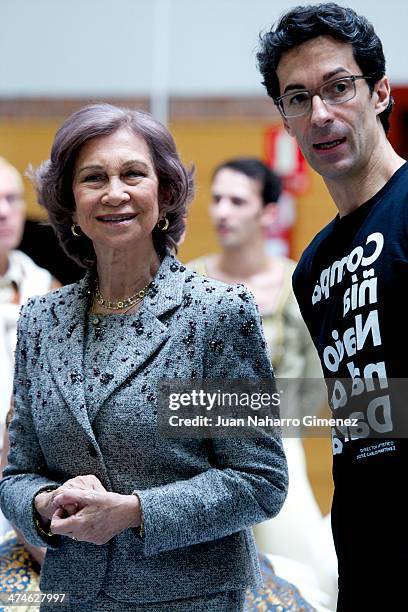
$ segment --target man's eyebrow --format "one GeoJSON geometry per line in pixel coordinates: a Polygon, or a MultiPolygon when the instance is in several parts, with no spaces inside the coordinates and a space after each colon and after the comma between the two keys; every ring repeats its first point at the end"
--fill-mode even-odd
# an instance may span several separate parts
{"type": "MultiPolygon", "coordinates": [[[[322,80],[324,82],[331,79],[332,78],[337,75],[344,72],[350,74],[348,70],[342,67],[338,67],[333,70],[323,75],[322,80]]],[[[284,93],[285,93],[292,90],[305,90],[306,92],[307,88],[302,84],[295,83],[293,84],[288,84],[285,88],[284,93]]]]}

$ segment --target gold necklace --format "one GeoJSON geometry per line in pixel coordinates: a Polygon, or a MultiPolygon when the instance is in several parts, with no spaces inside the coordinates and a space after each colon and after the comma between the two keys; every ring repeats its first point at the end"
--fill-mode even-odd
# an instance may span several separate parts
{"type": "Polygon", "coordinates": [[[123,298],[117,301],[109,300],[102,295],[100,291],[98,278],[96,280],[94,298],[97,303],[101,306],[107,309],[112,310],[123,310],[130,307],[135,305],[142,300],[145,296],[147,292],[150,285],[150,282],[144,287],[131,296],[123,298]]]}

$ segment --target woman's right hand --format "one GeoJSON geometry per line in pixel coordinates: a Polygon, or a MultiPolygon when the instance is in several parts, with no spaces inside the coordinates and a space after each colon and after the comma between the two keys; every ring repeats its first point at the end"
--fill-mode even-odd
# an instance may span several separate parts
{"type": "MultiPolygon", "coordinates": [[[[97,477],[91,474],[87,475],[82,475],[69,479],[62,485],[56,489],[51,491],[43,491],[36,495],[34,502],[36,510],[42,518],[44,522],[51,520],[53,515],[57,508],[53,502],[55,496],[63,491],[67,488],[73,488],[87,490],[94,490],[102,492],[106,492],[105,488],[97,477]]],[[[65,505],[64,509],[68,515],[76,514],[77,506],[72,504],[70,505],[65,505]]]]}
{"type": "Polygon", "coordinates": [[[44,523],[50,521],[55,511],[55,504],[52,502],[59,489],[56,489],[51,491],[42,491],[35,496],[34,501],[35,508],[38,513],[43,520],[44,523]]]}

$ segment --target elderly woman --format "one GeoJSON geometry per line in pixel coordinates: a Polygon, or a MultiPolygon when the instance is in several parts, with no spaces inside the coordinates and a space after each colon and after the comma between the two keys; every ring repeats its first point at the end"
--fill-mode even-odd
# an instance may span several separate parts
{"type": "Polygon", "coordinates": [[[186,204],[192,194],[191,177],[182,165],[170,133],[148,114],[102,104],[86,107],[68,118],[56,135],[49,161],[34,174],[38,193],[65,250],[89,270],[81,282],[29,301],[20,317],[15,376],[15,413],[10,426],[10,455],[0,487],[0,502],[5,514],[33,544],[48,546],[40,582],[43,591],[70,594],[69,610],[229,611],[243,610],[244,589],[259,582],[259,570],[250,526],[277,514],[284,500],[287,486],[286,464],[280,439],[260,429],[256,438],[173,438],[158,435],[158,383],[164,379],[270,378],[272,374],[253,297],[240,286],[231,287],[188,272],[171,253],[183,231],[186,204]]]}

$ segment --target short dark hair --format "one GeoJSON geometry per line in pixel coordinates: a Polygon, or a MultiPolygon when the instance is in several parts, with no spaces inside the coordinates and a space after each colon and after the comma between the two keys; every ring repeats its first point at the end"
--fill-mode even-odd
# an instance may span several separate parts
{"type": "MultiPolygon", "coordinates": [[[[275,100],[280,94],[280,86],[276,70],[283,53],[307,41],[319,36],[330,36],[339,41],[351,44],[355,61],[359,66],[364,76],[370,77],[368,84],[372,93],[375,85],[385,74],[385,59],[382,44],[371,23],[363,16],[358,15],[352,9],[343,7],[333,3],[326,3],[316,5],[298,6],[292,9],[281,17],[274,29],[260,36],[260,48],[257,54],[258,66],[263,78],[263,82],[270,97],[275,100]]],[[[388,106],[379,116],[386,134],[390,127],[389,118],[392,111],[393,101],[391,96],[388,106]]]]}
{"type": "Polygon", "coordinates": [[[91,239],[83,235],[75,238],[71,231],[75,209],[75,203],[72,189],[73,175],[75,163],[82,146],[91,139],[112,134],[122,128],[127,128],[144,140],[149,149],[158,179],[159,203],[160,212],[165,214],[170,222],[166,232],[160,230],[156,227],[153,231],[153,240],[156,251],[162,256],[169,250],[177,250],[177,244],[185,228],[186,206],[193,196],[193,169],[187,170],[180,160],[174,140],[167,128],[149,114],[143,111],[117,107],[109,104],[102,103],[87,106],[72,114],[63,124],[57,132],[52,147],[50,158],[35,170],[31,169],[30,174],[37,192],[39,203],[47,209],[50,221],[65,252],[78,263],[84,267],[92,267],[95,262],[95,253],[91,239]]]}
{"type": "Polygon", "coordinates": [[[258,159],[253,157],[242,157],[231,159],[221,163],[215,169],[213,173],[213,179],[219,171],[223,169],[230,169],[243,174],[252,179],[260,181],[261,187],[261,194],[263,205],[270,203],[275,203],[278,201],[282,191],[282,182],[278,175],[271,170],[268,166],[258,159]]]}

